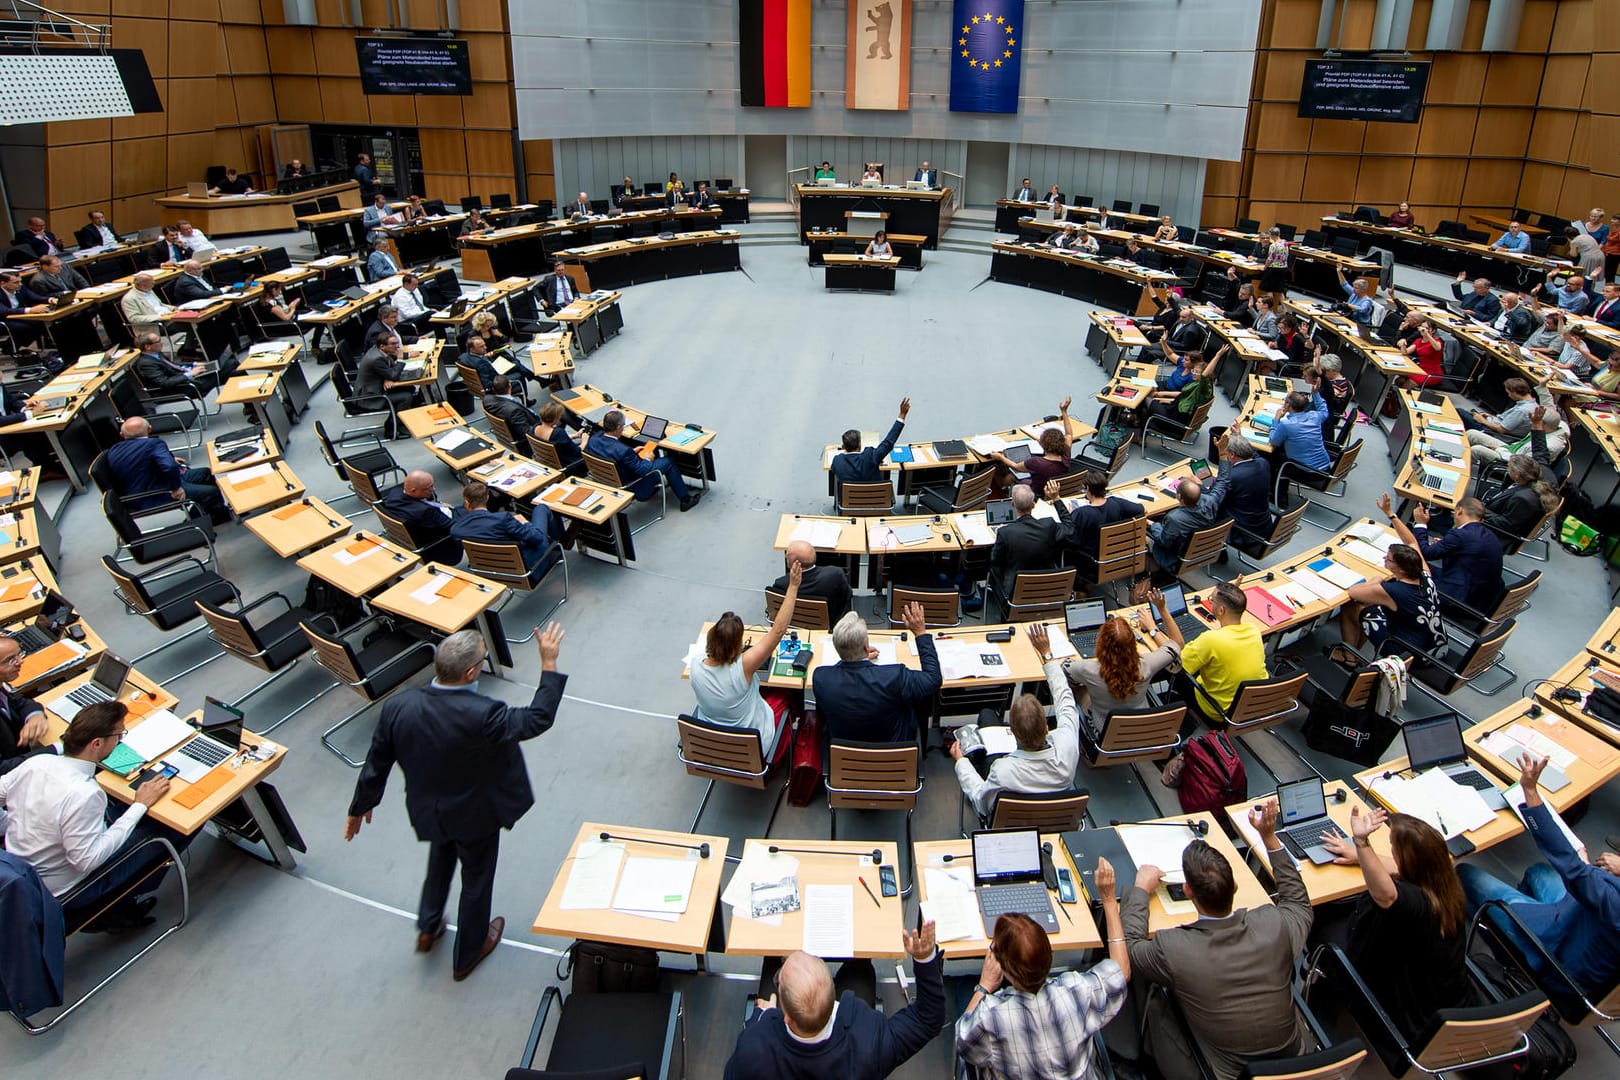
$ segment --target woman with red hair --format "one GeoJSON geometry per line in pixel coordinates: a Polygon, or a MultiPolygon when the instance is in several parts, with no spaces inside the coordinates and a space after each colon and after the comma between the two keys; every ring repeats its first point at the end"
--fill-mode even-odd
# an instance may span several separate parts
{"type": "Polygon", "coordinates": [[[1094,658],[1074,657],[1065,662],[1065,671],[1070,681],[1077,689],[1082,708],[1093,721],[1099,722],[1112,712],[1149,708],[1147,689],[1153,678],[1177,661],[1184,643],[1176,623],[1167,616],[1164,597],[1157,589],[1149,593],[1149,601],[1158,611],[1167,633],[1160,630],[1147,608],[1136,614],[1137,626],[1153,644],[1153,651],[1144,656],[1139,653],[1130,623],[1120,615],[1109,618],[1099,633],[1094,658]]]}

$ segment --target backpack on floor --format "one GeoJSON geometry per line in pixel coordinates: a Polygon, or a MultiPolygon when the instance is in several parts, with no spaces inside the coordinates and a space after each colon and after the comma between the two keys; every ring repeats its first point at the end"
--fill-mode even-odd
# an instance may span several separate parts
{"type": "MultiPolygon", "coordinates": [[[[1576,1061],[1577,1051],[1572,1039],[1560,1022],[1555,1008],[1549,1008],[1540,1016],[1526,1033],[1529,1045],[1526,1053],[1511,1059],[1467,1071],[1467,1075],[1476,1080],[1553,1080],[1568,1071],[1576,1061]]],[[[1514,964],[1501,962],[1490,948],[1475,948],[1468,957],[1492,988],[1508,999],[1540,988],[1514,964]]]]}
{"type": "Polygon", "coordinates": [[[1245,800],[1247,796],[1246,769],[1229,737],[1218,730],[1188,740],[1182,752],[1167,765],[1164,775],[1166,785],[1176,788],[1182,810],[1187,813],[1209,812],[1219,817],[1224,807],[1245,800]]]}

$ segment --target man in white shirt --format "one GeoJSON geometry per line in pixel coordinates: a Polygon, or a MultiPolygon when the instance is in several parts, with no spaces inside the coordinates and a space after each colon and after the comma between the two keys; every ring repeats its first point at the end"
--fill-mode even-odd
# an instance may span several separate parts
{"type": "Polygon", "coordinates": [[[120,306],[134,336],[138,337],[146,333],[160,333],[162,328],[157,319],[173,312],[174,308],[165,302],[155,290],[155,279],[152,274],[143,272],[134,276],[133,285],[120,300],[120,306]]]}
{"type": "Polygon", "coordinates": [[[1036,197],[1032,185],[1031,178],[1026,177],[1023,180],[1020,187],[1014,196],[1016,201],[1021,203],[1030,204],[1034,202],[1036,197]]]}
{"type": "Polygon", "coordinates": [[[398,312],[401,322],[405,324],[419,336],[426,333],[433,310],[422,293],[420,278],[414,273],[405,273],[402,278],[400,287],[391,295],[391,302],[398,312]]]}
{"type": "MultiPolygon", "coordinates": [[[[189,839],[149,820],[144,815],[169,789],[168,779],[149,780],[134,791],[135,801],[109,824],[107,795],[96,781],[97,764],[115,750],[125,733],[127,708],[120,702],[102,702],[81,709],[62,737],[62,755],[36,755],[0,779],[0,813],[8,852],[28,861],[38,871],[44,885],[58,898],[115,856],[155,837],[166,838],[182,849],[189,839]]],[[[142,876],[167,854],[155,846],[150,854],[135,858],[75,896],[63,911],[69,923],[81,912],[92,910],[142,876]]],[[[148,896],[161,882],[161,873],[140,882],[139,892],[121,901],[88,928],[100,931],[122,931],[150,924],[155,898],[148,896]]]]}
{"type": "Polygon", "coordinates": [[[1047,628],[1042,622],[1025,624],[1031,644],[1041,659],[1056,711],[1057,728],[1048,735],[1045,711],[1035,696],[1026,693],[1015,700],[1007,717],[1018,748],[991,763],[985,777],[981,777],[958,743],[952,742],[950,751],[959,785],[982,818],[989,819],[998,793],[1031,794],[1061,791],[1072,787],[1079,754],[1077,704],[1060,661],[1052,659],[1047,628]]]}
{"type": "Polygon", "coordinates": [[[184,220],[177,222],[181,243],[189,248],[194,258],[206,251],[217,251],[217,247],[199,230],[195,229],[189,222],[184,220]]]}

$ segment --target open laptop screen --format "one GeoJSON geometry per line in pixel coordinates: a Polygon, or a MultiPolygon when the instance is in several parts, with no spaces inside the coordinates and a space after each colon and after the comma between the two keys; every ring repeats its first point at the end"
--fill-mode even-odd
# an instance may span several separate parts
{"type": "Polygon", "coordinates": [[[1324,816],[1327,812],[1323,781],[1317,777],[1310,777],[1298,781],[1279,785],[1277,792],[1281,824],[1285,826],[1324,816]]]}
{"type": "Polygon", "coordinates": [[[638,434],[649,440],[658,440],[663,438],[667,427],[667,421],[659,417],[648,415],[643,421],[638,434]]]}
{"type": "Polygon", "coordinates": [[[1416,772],[1434,765],[1461,760],[1467,756],[1456,717],[1446,716],[1431,720],[1404,724],[1402,731],[1411,767],[1416,772]]]}
{"type": "Polygon", "coordinates": [[[204,733],[233,749],[240,746],[245,714],[217,699],[205,696],[201,725],[204,733]]]}
{"type": "Polygon", "coordinates": [[[96,667],[91,681],[112,696],[116,697],[123,687],[130,665],[109,651],[103,654],[96,667]]]}
{"type": "Polygon", "coordinates": [[[1097,628],[1105,622],[1107,617],[1106,601],[1100,600],[1086,600],[1065,605],[1065,617],[1066,629],[1069,633],[1097,628]]]}
{"type": "Polygon", "coordinates": [[[972,843],[976,884],[989,885],[1038,878],[1041,874],[1039,835],[1036,829],[980,831],[973,834],[972,843]]]}

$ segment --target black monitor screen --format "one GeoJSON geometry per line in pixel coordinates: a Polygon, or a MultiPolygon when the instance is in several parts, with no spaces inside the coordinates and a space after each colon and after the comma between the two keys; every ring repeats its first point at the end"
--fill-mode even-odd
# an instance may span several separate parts
{"type": "Polygon", "coordinates": [[[356,38],[355,42],[364,94],[373,95],[470,95],[472,91],[470,65],[467,42],[459,39],[390,38],[356,38]]]}
{"type": "Polygon", "coordinates": [[[1402,62],[1355,60],[1306,60],[1298,112],[1299,117],[1417,123],[1420,116],[1430,68],[1429,62],[1402,62]]]}

